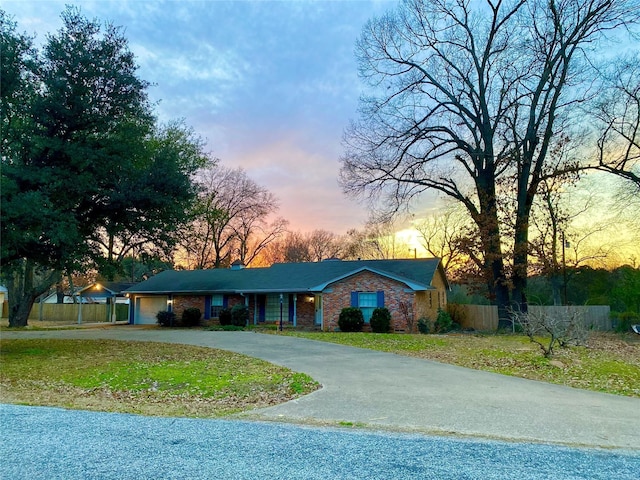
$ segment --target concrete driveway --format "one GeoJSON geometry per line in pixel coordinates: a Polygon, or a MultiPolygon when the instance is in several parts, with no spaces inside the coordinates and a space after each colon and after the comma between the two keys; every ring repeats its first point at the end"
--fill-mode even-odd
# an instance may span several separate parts
{"type": "Polygon", "coordinates": [[[378,428],[429,433],[465,435],[519,441],[545,442],[596,447],[640,449],[640,399],[598,393],[484,372],[419,359],[279,335],[266,335],[249,332],[216,332],[189,330],[140,329],[131,325],[96,329],[20,332],[3,332],[3,338],[98,338],[191,344],[228,350],[263,359],[310,375],[323,385],[322,389],[308,396],[277,406],[254,411],[243,416],[250,418],[301,423],[332,424],[343,422],[378,428]]]}

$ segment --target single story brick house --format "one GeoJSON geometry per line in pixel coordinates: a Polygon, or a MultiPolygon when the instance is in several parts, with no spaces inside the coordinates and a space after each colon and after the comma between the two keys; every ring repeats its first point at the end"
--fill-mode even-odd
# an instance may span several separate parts
{"type": "Polygon", "coordinates": [[[221,309],[230,308],[239,303],[247,305],[250,313],[250,322],[256,324],[271,322],[329,330],[337,330],[339,313],[343,308],[351,306],[361,308],[367,323],[376,307],[387,307],[391,313],[393,331],[415,331],[418,318],[425,317],[435,321],[438,308],[446,307],[448,283],[439,258],[421,259],[341,261],[330,260],[314,263],[280,263],[264,268],[244,268],[237,264],[228,269],[184,271],[174,270],[163,272],[124,291],[130,298],[130,323],[149,324],[156,323],[156,312],[168,310],[180,315],[187,307],[198,307],[205,322],[215,322],[221,309]]]}

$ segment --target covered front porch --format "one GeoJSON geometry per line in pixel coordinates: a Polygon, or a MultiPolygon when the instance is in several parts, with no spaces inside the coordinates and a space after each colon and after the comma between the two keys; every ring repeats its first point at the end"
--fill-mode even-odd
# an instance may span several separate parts
{"type": "Polygon", "coordinates": [[[322,322],[322,296],[310,293],[267,292],[244,293],[250,313],[250,321],[255,325],[266,323],[271,323],[304,327],[320,327],[322,322]]]}

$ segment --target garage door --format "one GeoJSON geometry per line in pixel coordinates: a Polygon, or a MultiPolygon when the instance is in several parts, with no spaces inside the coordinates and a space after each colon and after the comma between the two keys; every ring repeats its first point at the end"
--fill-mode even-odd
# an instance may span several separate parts
{"type": "Polygon", "coordinates": [[[135,324],[154,324],[158,322],[156,316],[159,311],[167,311],[167,302],[168,298],[165,296],[156,296],[152,297],[138,297],[136,303],[136,307],[135,324]]]}

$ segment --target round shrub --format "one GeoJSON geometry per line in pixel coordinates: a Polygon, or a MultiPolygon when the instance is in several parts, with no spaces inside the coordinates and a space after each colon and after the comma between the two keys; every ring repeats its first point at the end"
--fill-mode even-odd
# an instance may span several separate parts
{"type": "Polygon", "coordinates": [[[388,309],[384,307],[380,307],[382,308],[377,308],[373,311],[370,323],[371,328],[373,333],[389,333],[391,326],[391,315],[388,309]]]}
{"type": "Polygon", "coordinates": [[[194,327],[200,325],[201,313],[200,309],[193,307],[184,310],[182,314],[181,323],[182,321],[182,326],[187,327],[194,327]]]}
{"type": "Polygon", "coordinates": [[[249,310],[247,306],[242,304],[237,304],[232,307],[231,312],[232,321],[231,322],[232,325],[240,327],[244,327],[248,324],[249,316],[249,310]]]}
{"type": "Polygon", "coordinates": [[[342,309],[339,316],[338,323],[339,327],[342,332],[357,332],[361,331],[364,324],[364,320],[363,315],[361,310],[355,307],[348,307],[342,309]]]}
{"type": "Polygon", "coordinates": [[[426,317],[421,317],[418,321],[418,329],[419,333],[424,334],[429,334],[431,331],[431,321],[426,317]]]}
{"type": "Polygon", "coordinates": [[[453,321],[450,314],[446,311],[439,308],[436,321],[434,323],[434,331],[437,333],[444,333],[459,329],[459,325],[454,322],[453,321]]]}
{"type": "Polygon", "coordinates": [[[223,308],[225,309],[220,310],[218,317],[221,326],[225,326],[232,325],[232,319],[231,310],[227,308],[223,308]]]}
{"type": "Polygon", "coordinates": [[[159,311],[156,316],[158,324],[163,327],[170,327],[177,326],[176,316],[175,313],[167,311],[159,311]]]}

